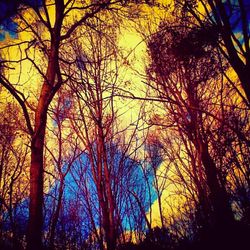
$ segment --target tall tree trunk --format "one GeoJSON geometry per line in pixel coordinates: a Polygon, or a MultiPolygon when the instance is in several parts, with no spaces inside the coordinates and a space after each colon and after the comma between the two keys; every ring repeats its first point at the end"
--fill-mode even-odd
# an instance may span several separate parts
{"type": "Polygon", "coordinates": [[[116,247],[116,227],[114,219],[114,209],[115,211],[114,199],[112,191],[110,176],[109,170],[108,167],[108,162],[106,148],[105,143],[103,137],[104,139],[103,133],[101,137],[103,152],[104,171],[105,179],[105,188],[107,199],[107,203],[109,219],[109,227],[108,232],[107,249],[110,250],[114,250],[116,247]]]}
{"type": "Polygon", "coordinates": [[[161,195],[162,197],[161,191],[159,185],[159,183],[156,171],[157,171],[156,166],[153,166],[154,175],[155,181],[155,187],[154,187],[156,190],[157,198],[159,209],[160,218],[161,222],[161,227],[164,228],[164,220],[163,211],[162,204],[161,195]]]}
{"type": "Polygon", "coordinates": [[[52,250],[56,247],[54,245],[55,237],[56,227],[59,217],[60,212],[62,205],[62,201],[64,189],[64,176],[62,176],[60,181],[59,192],[58,198],[58,202],[56,206],[56,210],[53,216],[51,226],[50,232],[49,245],[49,249],[52,250]]]}
{"type": "Polygon", "coordinates": [[[46,127],[48,107],[54,96],[58,88],[52,87],[56,85],[55,84],[56,73],[59,66],[58,63],[58,54],[59,42],[54,38],[51,43],[51,53],[50,53],[46,76],[47,78],[43,84],[40,95],[35,115],[35,119],[34,132],[32,136],[31,147],[31,155],[30,178],[30,193],[29,216],[29,220],[27,236],[27,250],[38,250],[42,249],[42,238],[43,216],[43,182],[44,184],[43,174],[44,170],[43,161],[44,144],[46,127]]]}
{"type": "MultiPolygon", "coordinates": [[[[200,126],[203,126],[201,117],[199,113],[193,110],[190,110],[192,127],[191,125],[191,132],[188,136],[195,146],[205,170],[206,182],[209,189],[209,196],[213,210],[214,223],[219,226],[223,226],[231,224],[233,220],[233,215],[226,190],[219,181],[219,174],[215,163],[209,152],[208,146],[208,142],[204,139],[201,131],[200,126]]],[[[199,101],[197,98],[197,86],[192,86],[192,84],[189,84],[187,89],[188,99],[190,106],[199,108],[199,101]]],[[[187,79],[192,79],[187,73],[187,79]]]]}
{"type": "Polygon", "coordinates": [[[45,132],[45,124],[44,124],[39,134],[34,136],[31,143],[31,156],[30,179],[30,193],[29,216],[29,220],[27,240],[27,249],[32,250],[36,249],[38,250],[42,249],[42,237],[43,215],[43,210],[42,212],[43,204],[43,148],[45,132]]]}
{"type": "Polygon", "coordinates": [[[233,221],[233,215],[232,210],[231,210],[229,201],[228,196],[224,188],[221,187],[218,179],[218,175],[216,166],[208,151],[208,146],[204,142],[200,142],[200,150],[203,165],[204,165],[207,182],[208,188],[209,186],[210,195],[210,199],[213,207],[215,223],[216,225],[225,227],[226,226],[230,225],[233,221]]]}
{"type": "MultiPolygon", "coordinates": [[[[243,47],[245,46],[246,51],[242,58],[237,49],[237,47],[234,43],[232,36],[234,32],[232,26],[230,22],[230,17],[227,12],[225,5],[223,1],[217,0],[215,2],[208,0],[209,4],[212,10],[216,20],[222,36],[228,56],[228,60],[231,65],[235,71],[241,83],[241,85],[244,91],[249,105],[250,103],[250,83],[249,72],[250,68],[249,53],[250,53],[249,48],[249,40],[247,39],[243,41],[243,47]],[[244,63],[244,59],[246,60],[244,63]]],[[[246,17],[242,24],[246,27],[248,27],[248,21],[246,17]]],[[[246,8],[242,2],[243,6],[239,15],[243,15],[244,7],[246,8]]]]}

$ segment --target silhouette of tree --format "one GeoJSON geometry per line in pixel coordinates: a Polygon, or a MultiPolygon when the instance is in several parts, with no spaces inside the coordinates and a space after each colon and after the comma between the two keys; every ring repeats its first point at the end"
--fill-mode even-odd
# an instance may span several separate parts
{"type": "MultiPolygon", "coordinates": [[[[173,119],[170,123],[174,126],[183,140],[184,145],[190,143],[196,155],[194,159],[193,168],[189,169],[191,178],[196,185],[199,195],[199,204],[202,205],[201,211],[211,211],[210,225],[223,233],[220,234],[221,245],[226,242],[227,235],[232,228],[234,220],[228,191],[226,187],[228,173],[224,172],[223,167],[215,157],[212,145],[213,134],[211,134],[212,127],[218,123],[216,116],[210,116],[213,112],[211,109],[218,99],[220,92],[212,92],[210,88],[219,81],[221,68],[223,66],[211,44],[196,49],[192,44],[191,47],[185,47],[186,51],[182,55],[180,48],[192,33],[189,28],[181,27],[172,29],[172,27],[162,23],[158,33],[154,34],[148,44],[152,62],[148,70],[148,74],[149,78],[148,85],[156,90],[159,96],[167,100],[164,106],[168,112],[168,120],[173,119]],[[211,208],[206,209],[208,205],[211,204],[211,208]],[[208,198],[209,203],[205,202],[208,198]]],[[[182,174],[184,183],[186,174],[182,174]]],[[[218,113],[222,110],[215,109],[218,113]]],[[[227,90],[221,88],[221,92],[227,90]]],[[[222,119],[224,126],[226,121],[222,119]]],[[[185,148],[190,150],[190,146],[185,148]]],[[[181,156],[178,160],[182,161],[181,156]]]]}
{"type": "MultiPolygon", "coordinates": [[[[137,202],[136,207],[144,204],[135,182],[135,170],[139,164],[136,158],[136,151],[141,144],[136,144],[136,132],[139,126],[141,112],[133,125],[129,124],[123,129],[119,128],[120,119],[118,111],[116,107],[115,92],[120,83],[118,77],[119,72],[118,49],[116,45],[116,35],[113,24],[103,23],[96,19],[92,24],[96,29],[92,31],[84,31],[85,39],[81,42],[72,45],[72,57],[77,57],[75,65],[72,65],[71,76],[70,87],[76,103],[76,108],[71,123],[74,131],[80,139],[87,163],[83,164],[84,160],[80,165],[79,176],[75,176],[88,211],[90,224],[100,249],[105,249],[105,243],[109,250],[115,249],[118,241],[123,240],[126,228],[123,223],[133,214],[138,214],[138,210],[134,206],[135,211],[129,211],[132,207],[130,203],[139,197],[139,203],[137,202]],[[82,182],[85,178],[87,181],[82,182]]],[[[139,181],[138,186],[143,184],[139,181]]],[[[108,21],[109,16],[105,16],[108,21]]],[[[132,224],[136,224],[133,220],[132,224]]]]}
{"type": "MultiPolygon", "coordinates": [[[[212,42],[218,46],[222,55],[226,58],[238,76],[241,83],[241,86],[246,96],[248,107],[250,100],[250,85],[248,76],[250,69],[250,64],[249,60],[250,54],[249,44],[250,34],[249,26],[250,14],[250,6],[248,2],[244,0],[230,1],[204,0],[192,1],[181,1],[177,0],[175,5],[181,7],[177,12],[182,16],[184,16],[186,21],[191,17],[196,19],[196,23],[199,28],[199,32],[195,35],[195,41],[204,40],[208,42],[212,42]]],[[[231,83],[236,87],[235,83],[231,83]]]]}
{"type": "Polygon", "coordinates": [[[22,120],[20,116],[20,111],[16,105],[12,103],[9,104],[1,110],[0,133],[0,150],[1,154],[0,163],[0,214],[1,221],[0,226],[0,232],[1,244],[8,240],[13,242],[13,247],[18,247],[23,240],[24,232],[24,225],[19,224],[23,215],[25,217],[20,208],[20,204],[27,194],[26,190],[27,188],[25,172],[27,169],[27,162],[29,158],[28,148],[25,144],[26,139],[21,127],[22,120]]]}
{"type": "Polygon", "coordinates": [[[21,107],[24,115],[28,132],[31,138],[30,192],[29,224],[27,237],[28,249],[41,249],[42,243],[42,236],[43,214],[42,208],[43,204],[44,168],[43,160],[44,150],[44,141],[46,128],[48,108],[57,92],[68,79],[63,76],[60,64],[63,51],[67,51],[67,44],[73,37],[76,33],[77,28],[82,25],[90,28],[87,22],[98,13],[104,11],[114,11],[118,8],[111,9],[112,6],[124,5],[124,1],[90,1],[90,3],[80,2],[78,7],[75,1],[69,1],[65,2],[61,0],[51,3],[45,1],[36,1],[32,4],[18,6],[17,11],[15,16],[19,26],[20,35],[24,32],[29,31],[28,40],[19,42],[15,41],[1,46],[1,71],[0,82],[14,97],[21,107]],[[40,79],[42,84],[38,94],[38,99],[34,106],[30,105],[25,93],[20,90],[22,71],[20,71],[20,75],[17,81],[9,78],[15,67],[22,68],[22,62],[30,62],[40,79]],[[72,24],[68,22],[67,17],[77,10],[79,16],[74,19],[72,24]],[[20,53],[17,55],[9,54],[8,50],[15,47],[20,53]],[[55,15],[49,11],[53,6],[55,15]]]}

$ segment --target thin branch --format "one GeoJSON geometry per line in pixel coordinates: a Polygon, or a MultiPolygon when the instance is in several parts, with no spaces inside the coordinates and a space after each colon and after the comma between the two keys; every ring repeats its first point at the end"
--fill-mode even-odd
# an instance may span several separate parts
{"type": "Polygon", "coordinates": [[[27,108],[25,104],[25,101],[23,100],[22,99],[17,92],[17,91],[2,75],[0,78],[0,82],[11,94],[17,101],[20,105],[23,111],[23,112],[25,119],[28,130],[30,135],[33,135],[34,132],[32,127],[30,119],[27,108]]]}

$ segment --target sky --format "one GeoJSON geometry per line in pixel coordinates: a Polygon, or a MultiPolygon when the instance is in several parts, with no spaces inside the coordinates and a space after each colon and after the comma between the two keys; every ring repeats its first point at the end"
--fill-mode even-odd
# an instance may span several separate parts
{"type": "Polygon", "coordinates": [[[16,10],[21,3],[23,3],[32,6],[40,5],[41,4],[41,0],[1,0],[0,3],[0,41],[5,39],[8,35],[12,38],[16,38],[17,36],[16,32],[18,25],[18,24],[14,22],[12,18],[15,16],[16,10]]]}

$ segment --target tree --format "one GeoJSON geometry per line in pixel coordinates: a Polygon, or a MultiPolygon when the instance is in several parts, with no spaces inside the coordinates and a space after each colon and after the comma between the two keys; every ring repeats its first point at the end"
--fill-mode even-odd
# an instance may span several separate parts
{"type": "Polygon", "coordinates": [[[31,140],[30,191],[29,222],[27,238],[27,249],[41,249],[42,245],[43,206],[44,166],[43,162],[44,144],[47,116],[49,106],[57,92],[66,80],[62,74],[60,66],[61,55],[63,50],[67,48],[67,42],[71,40],[77,28],[84,24],[88,28],[88,20],[92,18],[99,12],[111,10],[111,6],[117,4],[122,1],[108,1],[81,3],[78,7],[74,1],[69,1],[65,2],[62,0],[51,2],[45,1],[35,1],[28,5],[23,5],[19,6],[16,16],[19,27],[20,35],[25,33],[29,40],[19,42],[15,41],[1,47],[1,71],[0,82],[14,97],[21,107],[26,122],[27,130],[30,136],[31,140]],[[21,71],[18,80],[11,78],[15,67],[21,69],[23,62],[29,62],[38,75],[42,83],[38,95],[38,100],[32,105],[30,104],[26,93],[22,93],[20,88],[23,71],[21,71]],[[76,11],[79,15],[70,23],[67,17],[76,11]],[[7,54],[12,48],[16,47],[15,58],[12,58],[14,54],[7,54]],[[55,11],[54,15],[51,7],[55,11]],[[44,67],[44,59],[46,62],[44,67]],[[17,84],[13,84],[16,80],[17,84]],[[18,58],[16,56],[17,52],[18,58]]]}
{"type": "Polygon", "coordinates": [[[0,150],[1,154],[0,161],[0,213],[1,220],[0,227],[0,233],[1,243],[7,242],[8,240],[13,242],[13,247],[17,248],[23,240],[25,220],[21,219],[26,217],[25,213],[22,213],[22,207],[24,207],[23,200],[27,194],[26,190],[27,188],[25,172],[27,169],[27,163],[29,158],[28,149],[26,143],[27,139],[21,128],[22,120],[20,116],[20,111],[17,106],[12,103],[8,103],[1,111],[0,131],[0,150]],[[24,222],[24,226],[20,224],[24,222]]]}
{"type": "Polygon", "coordinates": [[[147,136],[146,149],[148,155],[150,166],[149,168],[152,168],[153,176],[154,180],[153,181],[154,187],[156,191],[159,210],[160,215],[161,227],[163,228],[165,227],[163,211],[162,202],[162,195],[164,191],[166,188],[166,182],[168,174],[168,168],[164,168],[164,170],[159,170],[159,166],[163,161],[163,146],[158,137],[152,133],[153,134],[147,136]]]}
{"type": "MultiPolygon", "coordinates": [[[[193,165],[194,169],[192,174],[199,191],[199,185],[203,186],[202,182],[204,177],[208,190],[207,196],[211,204],[212,218],[211,223],[217,228],[231,228],[234,219],[230,204],[229,197],[225,187],[225,183],[221,181],[220,177],[221,169],[217,168],[218,164],[213,156],[210,141],[209,130],[215,116],[208,116],[211,114],[210,107],[214,107],[210,100],[216,101],[216,97],[207,86],[211,85],[219,79],[221,66],[216,54],[211,45],[202,47],[185,47],[185,51],[181,50],[184,43],[190,35],[190,28],[183,27],[172,29],[162,23],[162,25],[159,32],[152,36],[149,46],[152,62],[148,70],[149,78],[149,87],[152,81],[153,87],[161,98],[166,98],[165,106],[169,112],[171,123],[177,130],[180,136],[184,136],[183,141],[187,140],[191,142],[197,154],[195,162],[193,165]]],[[[205,189],[200,191],[200,202],[206,199],[201,199],[205,189]]],[[[207,205],[203,203],[203,208],[207,205]]]]}
{"type": "Polygon", "coordinates": [[[90,221],[95,235],[100,245],[99,248],[104,248],[104,242],[102,242],[102,234],[103,232],[107,249],[115,249],[117,242],[122,231],[124,218],[129,211],[129,206],[126,202],[131,194],[129,192],[131,183],[134,179],[132,175],[137,164],[136,160],[130,160],[129,155],[135,157],[138,145],[133,149],[131,145],[135,142],[135,135],[140,119],[136,121],[131,133],[126,140],[123,135],[128,128],[119,131],[118,120],[119,122],[118,112],[116,107],[115,92],[118,87],[118,75],[119,71],[118,64],[118,53],[116,45],[116,35],[114,31],[114,25],[109,16],[105,18],[110,21],[105,24],[97,20],[90,23],[96,27],[94,31],[84,32],[85,38],[82,42],[73,44],[73,57],[78,56],[75,65],[71,65],[72,70],[70,86],[77,102],[76,111],[72,120],[72,126],[80,139],[86,152],[85,156],[91,169],[86,169],[81,175],[85,174],[89,181],[85,182],[80,185],[90,217],[90,221]],[[93,211],[93,197],[97,197],[98,201],[97,209],[99,218],[99,225],[96,225],[96,215],[93,211]],[[96,229],[99,226],[101,228],[99,233],[96,229]]]}
{"type": "MultiPolygon", "coordinates": [[[[51,148],[49,145],[46,145],[46,150],[51,156],[52,160],[52,164],[55,168],[47,170],[48,173],[54,177],[53,183],[56,187],[58,184],[58,191],[55,187],[55,200],[51,201],[51,205],[53,204],[53,209],[50,222],[49,229],[49,248],[53,250],[55,247],[56,230],[58,222],[63,205],[63,199],[65,187],[65,180],[73,164],[76,160],[82,153],[79,149],[79,143],[77,139],[74,135],[72,131],[68,132],[69,128],[70,110],[71,106],[69,102],[69,98],[65,89],[61,88],[57,93],[56,99],[51,108],[50,116],[53,121],[52,128],[48,128],[50,141],[51,141],[54,136],[56,140],[56,147],[51,148]]],[[[45,165],[49,165],[48,161],[45,165]]],[[[49,211],[51,208],[49,206],[49,211]]]]}
{"type": "Polygon", "coordinates": [[[250,61],[249,63],[250,53],[249,45],[250,37],[249,23],[250,17],[250,7],[248,1],[243,0],[231,1],[226,1],[226,2],[218,0],[181,1],[177,0],[176,3],[181,7],[181,11],[186,17],[190,15],[196,19],[197,24],[200,28],[200,32],[195,39],[202,39],[206,38],[208,41],[213,39],[213,43],[216,43],[224,57],[226,58],[238,76],[245,94],[249,106],[250,98],[250,85],[248,76],[250,69],[250,61]]]}

